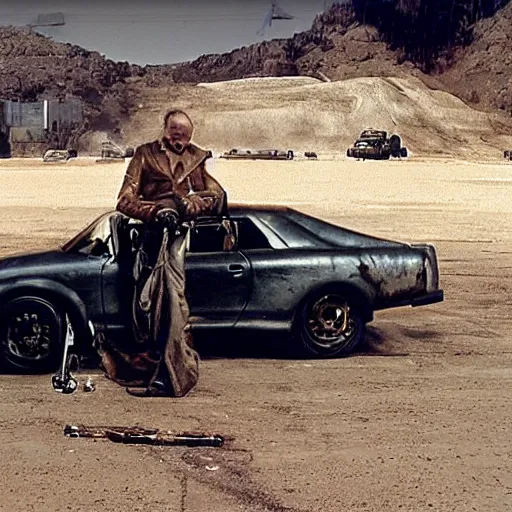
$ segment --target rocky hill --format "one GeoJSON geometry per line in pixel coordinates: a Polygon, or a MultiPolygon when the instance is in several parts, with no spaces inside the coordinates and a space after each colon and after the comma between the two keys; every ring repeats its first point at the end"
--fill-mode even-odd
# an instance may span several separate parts
{"type": "Polygon", "coordinates": [[[288,76],[293,75],[318,76],[319,71],[332,80],[337,80],[361,76],[386,76],[410,74],[416,68],[410,63],[402,61],[396,51],[390,50],[375,27],[358,23],[353,10],[341,5],[334,5],[330,10],[317,16],[314,21],[310,30],[295,35],[289,39],[267,41],[238,49],[224,54],[205,55],[194,61],[177,66],[173,73],[173,79],[177,82],[211,82],[238,79],[254,76],[288,76]]]}
{"type": "MultiPolygon", "coordinates": [[[[480,2],[483,14],[491,15],[493,11],[485,5],[505,5],[492,16],[480,19],[472,25],[463,25],[470,17],[477,18],[478,12],[460,12],[460,27],[442,26],[452,30],[436,44],[424,49],[410,47],[414,42],[412,34],[407,40],[407,24],[422,24],[417,15],[421,0],[402,1],[396,3],[397,21],[377,26],[362,23],[356,9],[339,4],[316,17],[311,29],[286,40],[274,40],[246,47],[222,55],[205,55],[194,61],[180,65],[171,73],[175,82],[209,82],[244,78],[250,76],[280,76],[287,75],[326,76],[332,80],[371,76],[417,76],[430,86],[451,92],[477,108],[502,110],[508,113],[512,112],[512,5],[506,0],[492,2],[480,2]],[[423,62],[424,54],[430,55],[428,65],[423,62]]],[[[460,9],[471,2],[452,2],[460,9]]],[[[432,16],[427,22],[435,25],[436,21],[432,16]]],[[[446,7],[449,2],[440,2],[446,7]]]]}
{"type": "Polygon", "coordinates": [[[508,116],[512,116],[512,3],[506,6],[493,17],[479,22],[474,29],[474,40],[471,45],[465,48],[459,48],[454,57],[454,64],[444,73],[440,77],[446,90],[450,91],[469,103],[475,106],[486,109],[497,109],[505,112],[508,116]]]}

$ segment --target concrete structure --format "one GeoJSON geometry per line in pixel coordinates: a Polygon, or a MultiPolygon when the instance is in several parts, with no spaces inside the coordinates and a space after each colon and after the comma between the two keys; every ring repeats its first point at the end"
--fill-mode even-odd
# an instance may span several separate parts
{"type": "Polygon", "coordinates": [[[72,98],[63,100],[51,99],[28,103],[5,100],[0,100],[0,156],[6,156],[6,149],[9,145],[12,153],[24,155],[33,151],[37,153],[45,151],[47,145],[63,143],[63,136],[69,133],[74,128],[83,121],[83,102],[79,99],[72,98]]]}

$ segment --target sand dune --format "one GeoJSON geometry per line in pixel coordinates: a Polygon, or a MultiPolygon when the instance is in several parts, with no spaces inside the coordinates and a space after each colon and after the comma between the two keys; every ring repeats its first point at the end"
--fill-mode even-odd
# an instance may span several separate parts
{"type": "Polygon", "coordinates": [[[307,77],[289,78],[256,78],[181,87],[178,92],[168,89],[147,89],[138,100],[139,109],[125,129],[125,136],[129,144],[136,144],[157,136],[163,111],[172,106],[184,107],[191,112],[197,124],[196,141],[219,152],[233,147],[277,147],[288,149],[344,152],[362,130],[368,127],[383,129],[402,135],[404,144],[415,154],[442,155],[462,157],[491,157],[502,158],[502,150],[512,146],[512,120],[508,127],[499,116],[474,110],[453,95],[428,88],[417,78],[357,78],[343,81],[326,83],[307,77]]]}

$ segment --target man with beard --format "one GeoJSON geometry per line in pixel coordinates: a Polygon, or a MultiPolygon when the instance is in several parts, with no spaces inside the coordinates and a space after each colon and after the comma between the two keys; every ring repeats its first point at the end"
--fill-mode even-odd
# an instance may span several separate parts
{"type": "Polygon", "coordinates": [[[222,186],[206,171],[205,162],[212,154],[191,143],[194,128],[190,117],[182,110],[171,110],[164,116],[164,133],[161,139],[138,147],[129,165],[118,197],[117,210],[130,217],[145,222],[145,231],[143,241],[137,253],[134,269],[135,291],[133,302],[133,323],[135,340],[141,350],[125,355],[118,349],[105,345],[102,356],[103,366],[108,376],[119,383],[145,386],[145,389],[126,389],[131,394],[137,396],[184,396],[198,381],[198,357],[193,347],[188,321],[189,311],[184,288],[185,280],[184,265],[187,230],[183,223],[204,215],[220,215],[226,211],[226,196],[222,186]],[[139,379],[121,379],[120,374],[130,375],[130,368],[132,377],[138,374],[139,379]]]}

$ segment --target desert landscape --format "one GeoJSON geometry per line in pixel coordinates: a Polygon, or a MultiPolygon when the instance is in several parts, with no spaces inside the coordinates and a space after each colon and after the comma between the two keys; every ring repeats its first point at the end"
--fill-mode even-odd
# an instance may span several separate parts
{"type": "MultiPolygon", "coordinates": [[[[228,343],[203,336],[197,340],[201,355],[199,385],[183,399],[132,397],[93,367],[77,372],[81,385],[90,375],[97,387],[94,393],[55,394],[50,375],[0,374],[0,456],[2,460],[0,510],[69,512],[287,512],[512,511],[512,449],[510,444],[512,369],[512,161],[504,160],[504,150],[512,150],[512,4],[503,0],[484,12],[485,2],[471,4],[471,27],[464,23],[468,2],[453,2],[451,24],[436,33],[439,41],[413,40],[421,31],[420,2],[396,1],[395,14],[415,24],[408,41],[405,21],[391,35],[386,24],[364,18],[344,2],[317,16],[310,30],[286,40],[269,41],[178,65],[142,66],[113,62],[94,51],[55,42],[26,28],[0,27],[0,99],[31,102],[46,97],[79,97],[84,103],[84,123],[75,135],[78,157],[62,163],[43,163],[41,156],[16,158],[26,150],[21,143],[11,157],[0,160],[0,257],[56,248],[103,213],[113,209],[128,162],[96,163],[102,142],[111,140],[127,148],[158,138],[166,109],[184,108],[196,124],[195,142],[215,153],[207,168],[226,188],[230,202],[282,204],[363,233],[404,242],[435,244],[445,302],[418,308],[407,307],[377,312],[363,343],[352,357],[333,359],[294,359],[282,350],[284,340],[264,335],[242,335],[228,343]],[[167,430],[216,432],[230,439],[222,449],[118,445],[107,440],[71,439],[62,434],[66,424],[145,426],[167,430]],[[361,131],[369,127],[401,135],[410,157],[385,161],[358,161],[344,156],[361,131]],[[292,161],[228,161],[216,157],[233,148],[272,148],[296,152],[292,161]],[[317,161],[303,158],[306,150],[318,153],[317,161]]],[[[426,10],[429,23],[437,24],[435,9],[426,10]]]]}
{"type": "MultiPolygon", "coordinates": [[[[206,339],[199,386],[184,399],[138,399],[127,395],[124,389],[103,378],[97,369],[79,372],[81,382],[90,374],[98,387],[94,393],[55,394],[48,375],[1,375],[1,404],[2,510],[107,511],[330,511],[433,510],[447,512],[473,510],[502,511],[512,507],[510,431],[510,389],[512,377],[511,313],[512,243],[510,187],[512,167],[503,161],[475,161],[429,157],[387,162],[352,161],[342,155],[317,161],[259,162],[211,161],[210,170],[226,187],[232,201],[282,203],[356,230],[408,242],[431,242],[437,247],[445,302],[416,309],[404,308],[378,313],[368,328],[366,345],[354,357],[330,360],[295,360],[284,357],[264,339],[239,339],[234,347],[222,348],[206,339]],[[132,424],[176,430],[215,431],[235,439],[223,448],[138,447],[84,439],[64,438],[63,427],[67,424],[132,424]]],[[[99,165],[85,158],[63,164],[45,165],[40,160],[14,159],[2,163],[0,174],[2,218],[0,245],[1,255],[56,247],[103,212],[112,209],[126,164],[99,165]]]]}
{"type": "MultiPolygon", "coordinates": [[[[159,136],[162,115],[165,111],[164,105],[176,105],[189,111],[196,122],[198,143],[219,152],[235,147],[262,148],[266,147],[339,154],[352,144],[362,130],[370,127],[384,129],[391,133],[399,133],[410,150],[417,156],[443,156],[469,158],[503,159],[503,148],[512,147],[512,120],[493,112],[483,112],[472,108],[450,93],[429,88],[416,77],[362,77],[326,83],[312,77],[260,77],[229,81],[183,86],[177,88],[154,88],[135,91],[137,107],[129,121],[123,125],[123,140],[130,145],[136,145],[145,140],[153,140],[159,136]]],[[[96,143],[89,143],[89,147],[99,147],[99,133],[95,132],[96,143]]]]}

